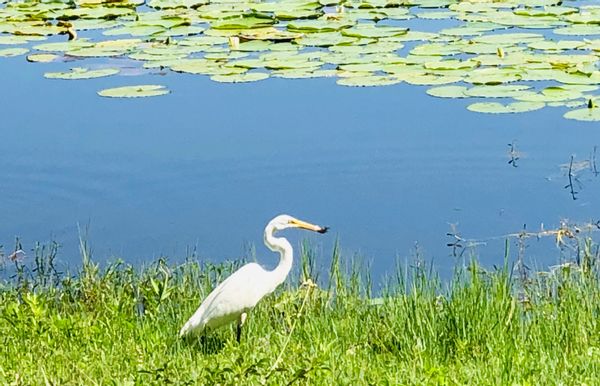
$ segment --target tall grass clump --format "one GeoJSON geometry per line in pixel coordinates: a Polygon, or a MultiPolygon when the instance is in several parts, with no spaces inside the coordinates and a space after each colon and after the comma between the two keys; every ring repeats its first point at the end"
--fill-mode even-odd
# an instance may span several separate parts
{"type": "Polygon", "coordinates": [[[82,246],[84,264],[76,273],[61,273],[55,268],[56,246],[36,248],[34,262],[6,261],[0,292],[0,383],[19,385],[42,384],[407,384],[595,384],[600,377],[600,279],[598,247],[588,238],[581,238],[574,261],[543,272],[515,275],[507,254],[504,264],[490,271],[473,260],[457,268],[451,280],[442,280],[422,265],[399,267],[394,280],[373,293],[371,279],[362,265],[347,261],[335,247],[330,270],[319,277],[315,268],[318,257],[310,247],[301,248],[296,274],[284,286],[261,302],[251,314],[244,328],[241,344],[236,343],[232,326],[195,339],[182,340],[177,337],[178,330],[212,288],[238,267],[240,263],[210,264],[191,260],[175,266],[162,258],[142,268],[116,262],[102,267],[93,262],[86,246],[82,246]]]}

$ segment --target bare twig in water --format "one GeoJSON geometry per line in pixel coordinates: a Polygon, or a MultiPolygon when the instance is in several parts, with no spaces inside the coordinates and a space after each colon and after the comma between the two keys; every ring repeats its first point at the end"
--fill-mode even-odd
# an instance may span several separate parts
{"type": "Polygon", "coordinates": [[[509,155],[510,159],[507,164],[509,164],[516,168],[517,166],[518,168],[517,162],[520,158],[520,154],[517,150],[515,141],[511,142],[513,143],[508,144],[509,148],[509,155]]]}
{"type": "Polygon", "coordinates": [[[465,250],[465,246],[461,242],[465,241],[459,234],[455,223],[450,224],[451,232],[447,232],[447,236],[454,238],[452,242],[447,243],[447,246],[452,248],[452,254],[454,258],[462,256],[465,250]]]}
{"type": "Polygon", "coordinates": [[[569,188],[573,200],[577,200],[577,199],[576,195],[579,193],[574,189],[574,181],[576,181],[579,183],[576,178],[576,177],[573,171],[573,165],[574,157],[575,156],[571,155],[568,171],[568,177],[569,183],[563,188],[569,188]]]}

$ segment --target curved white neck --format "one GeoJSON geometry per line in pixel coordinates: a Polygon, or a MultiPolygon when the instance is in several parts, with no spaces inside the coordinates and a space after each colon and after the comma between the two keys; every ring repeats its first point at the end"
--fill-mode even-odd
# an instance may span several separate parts
{"type": "Polygon", "coordinates": [[[284,282],[291,269],[293,261],[293,249],[289,242],[284,237],[275,237],[274,234],[275,230],[271,227],[267,227],[265,230],[264,239],[265,245],[271,250],[280,254],[280,261],[276,268],[269,273],[273,276],[274,289],[282,283],[284,282]]]}

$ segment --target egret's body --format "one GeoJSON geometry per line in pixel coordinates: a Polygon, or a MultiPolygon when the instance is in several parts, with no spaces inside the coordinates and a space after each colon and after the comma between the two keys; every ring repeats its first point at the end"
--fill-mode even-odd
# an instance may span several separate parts
{"type": "Polygon", "coordinates": [[[280,253],[280,261],[277,267],[272,271],[266,270],[258,264],[250,263],[243,266],[216,287],[205,299],[197,310],[181,329],[180,336],[201,332],[207,329],[215,329],[235,321],[238,321],[238,330],[237,339],[240,340],[240,329],[245,320],[247,313],[265,296],[271,293],[285,280],[291,269],[293,261],[293,249],[289,242],[283,237],[275,237],[274,233],[280,230],[293,227],[311,230],[321,233],[326,233],[326,228],[304,222],[287,215],[280,215],[271,220],[265,229],[264,237],[265,245],[273,251],[280,253]]]}

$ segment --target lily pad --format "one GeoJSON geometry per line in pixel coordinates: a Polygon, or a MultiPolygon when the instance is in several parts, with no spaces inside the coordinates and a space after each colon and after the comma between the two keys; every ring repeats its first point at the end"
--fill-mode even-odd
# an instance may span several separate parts
{"type": "Polygon", "coordinates": [[[528,44],[529,48],[541,50],[556,51],[577,49],[585,46],[587,42],[576,40],[562,40],[554,41],[543,40],[539,41],[535,41],[528,44]]]}
{"type": "Polygon", "coordinates": [[[350,22],[338,21],[330,21],[320,19],[316,20],[298,20],[289,22],[287,26],[288,30],[298,32],[305,32],[309,33],[322,32],[331,32],[340,30],[351,27],[354,23],[350,22]]]}
{"type": "Polygon", "coordinates": [[[0,57],[12,57],[22,55],[30,51],[26,48],[16,47],[18,48],[12,48],[0,49],[0,57]]]}
{"type": "Polygon", "coordinates": [[[522,43],[529,43],[540,40],[544,40],[544,36],[540,34],[528,33],[502,33],[500,34],[495,34],[480,36],[473,38],[473,41],[478,43],[489,44],[500,46],[508,46],[517,44],[522,43]]]}
{"type": "Polygon", "coordinates": [[[86,68],[79,67],[75,67],[68,72],[49,72],[44,74],[44,77],[51,79],[59,79],[72,80],[87,79],[96,78],[114,75],[119,73],[121,71],[119,69],[111,68],[105,68],[93,70],[86,68]]]}
{"type": "Polygon", "coordinates": [[[404,35],[408,32],[408,28],[402,28],[390,26],[386,26],[378,27],[375,25],[361,25],[342,30],[341,33],[344,36],[356,37],[361,38],[375,38],[390,37],[404,35]]]}
{"type": "Polygon", "coordinates": [[[437,87],[431,88],[426,91],[429,95],[441,98],[464,98],[469,97],[464,93],[467,89],[467,87],[461,86],[441,86],[437,87]]]}
{"type": "Polygon", "coordinates": [[[225,83],[242,83],[253,82],[263,80],[268,78],[269,74],[262,72],[251,72],[242,74],[220,75],[215,75],[211,76],[211,80],[218,82],[225,83]]]}
{"type": "Polygon", "coordinates": [[[32,62],[49,63],[57,60],[61,57],[60,56],[53,54],[41,53],[37,53],[35,54],[31,54],[26,57],[27,61],[32,62]]]}
{"type": "Polygon", "coordinates": [[[499,114],[512,113],[519,113],[533,111],[543,108],[546,104],[542,102],[513,102],[505,105],[497,102],[478,102],[480,103],[475,103],[468,106],[467,109],[471,111],[483,113],[499,114]]]}
{"type": "Polygon", "coordinates": [[[252,29],[257,28],[268,27],[274,24],[275,20],[266,18],[248,17],[243,17],[236,19],[227,19],[218,21],[211,23],[211,28],[216,29],[232,30],[235,29],[252,29]]]}
{"type": "Polygon", "coordinates": [[[600,35],[599,26],[592,24],[591,25],[585,24],[575,24],[573,25],[564,27],[556,29],[553,32],[558,35],[580,35],[585,36],[596,35],[600,35]]]}
{"type": "Polygon", "coordinates": [[[472,87],[465,91],[465,95],[473,97],[495,98],[516,97],[525,94],[530,87],[526,85],[497,85],[493,86],[483,85],[472,87]]]}
{"type": "Polygon", "coordinates": [[[33,36],[13,35],[6,35],[0,36],[0,45],[17,45],[29,43],[31,41],[44,40],[47,38],[43,36],[33,36]]]}
{"type": "Polygon", "coordinates": [[[600,121],[600,108],[596,107],[590,108],[585,107],[587,108],[583,108],[569,111],[563,115],[565,118],[570,119],[582,121],[600,121]]]}
{"type": "Polygon", "coordinates": [[[98,95],[105,97],[116,98],[129,98],[148,97],[165,95],[171,92],[168,89],[161,85],[138,85],[134,86],[128,86],[113,88],[106,89],[98,91],[98,95]]]}
{"type": "Polygon", "coordinates": [[[337,84],[345,86],[356,87],[363,87],[384,86],[397,84],[403,81],[399,78],[391,76],[382,76],[368,75],[366,76],[353,76],[341,78],[337,80],[337,84]]]}

